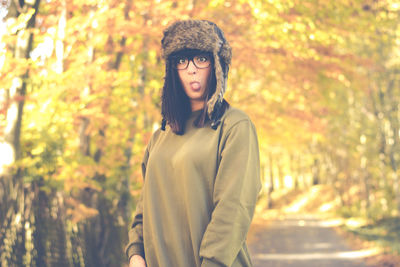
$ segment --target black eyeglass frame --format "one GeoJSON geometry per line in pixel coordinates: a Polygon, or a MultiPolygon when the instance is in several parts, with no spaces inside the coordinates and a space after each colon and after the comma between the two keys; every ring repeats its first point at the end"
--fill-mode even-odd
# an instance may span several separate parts
{"type": "Polygon", "coordinates": [[[184,70],[188,68],[190,61],[192,61],[195,67],[199,69],[205,69],[211,66],[212,62],[212,57],[207,53],[199,53],[197,54],[189,54],[177,55],[171,56],[171,58],[173,61],[173,67],[178,70],[184,70]],[[204,57],[208,59],[208,65],[204,67],[201,67],[197,66],[195,60],[193,60],[197,57],[204,57]],[[177,67],[178,61],[181,59],[187,59],[187,63],[185,67],[183,68],[179,68],[177,67]]]}

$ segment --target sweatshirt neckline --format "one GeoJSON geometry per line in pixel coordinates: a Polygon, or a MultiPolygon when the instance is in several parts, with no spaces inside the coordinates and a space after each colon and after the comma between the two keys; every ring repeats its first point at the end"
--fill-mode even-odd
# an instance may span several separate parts
{"type": "Polygon", "coordinates": [[[190,117],[190,118],[194,118],[201,114],[202,110],[203,109],[198,109],[200,110],[193,111],[191,112],[190,117]]]}

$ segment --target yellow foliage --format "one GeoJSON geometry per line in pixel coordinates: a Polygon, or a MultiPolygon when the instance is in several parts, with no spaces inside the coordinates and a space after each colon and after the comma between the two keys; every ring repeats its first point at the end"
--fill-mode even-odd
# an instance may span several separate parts
{"type": "Polygon", "coordinates": [[[98,210],[94,208],[88,207],[82,203],[81,203],[77,200],[71,197],[70,197],[65,200],[65,203],[68,205],[67,210],[67,216],[69,216],[70,217],[72,222],[75,223],[75,224],[98,215],[99,211],[98,210]]]}
{"type": "Polygon", "coordinates": [[[35,9],[33,8],[29,8],[25,13],[21,13],[18,17],[17,19],[10,18],[7,22],[8,29],[7,30],[10,34],[14,34],[18,31],[26,28],[26,26],[28,22],[31,18],[35,12],[35,9]]]}

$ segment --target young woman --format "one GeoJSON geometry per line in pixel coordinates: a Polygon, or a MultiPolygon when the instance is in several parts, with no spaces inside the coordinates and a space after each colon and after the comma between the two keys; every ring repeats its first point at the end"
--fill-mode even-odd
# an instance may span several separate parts
{"type": "Polygon", "coordinates": [[[131,267],[185,267],[236,266],[252,266],[245,241],[252,218],[258,193],[260,189],[258,144],[255,128],[247,115],[241,111],[232,107],[223,99],[231,57],[231,49],[222,32],[213,22],[201,20],[186,20],[176,22],[165,30],[162,42],[163,55],[166,61],[166,73],[162,96],[162,112],[163,120],[161,128],[154,133],[145,151],[142,167],[144,182],[141,199],[137,204],[136,214],[129,235],[129,242],[126,251],[131,267]]]}

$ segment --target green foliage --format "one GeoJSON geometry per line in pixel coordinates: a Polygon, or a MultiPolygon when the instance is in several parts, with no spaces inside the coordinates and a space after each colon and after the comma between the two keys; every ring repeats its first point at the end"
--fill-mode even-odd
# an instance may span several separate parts
{"type": "MultiPolygon", "coordinates": [[[[24,257],[26,265],[45,262],[49,266],[95,266],[122,265],[123,251],[134,205],[142,184],[140,164],[143,152],[151,133],[160,123],[160,90],[163,84],[164,68],[160,48],[161,31],[175,19],[196,18],[213,20],[223,29],[234,51],[227,98],[230,103],[245,110],[255,123],[259,137],[264,174],[263,181],[274,182],[280,186],[306,187],[315,182],[332,184],[343,205],[341,212],[346,216],[360,215],[376,218],[397,214],[400,207],[399,166],[399,87],[399,4],[395,1],[319,1],[315,0],[265,1],[258,0],[206,1],[106,1],[49,1],[41,3],[34,28],[29,30],[26,23],[34,16],[33,9],[23,8],[17,12],[11,5],[7,31],[0,38],[0,145],[8,141],[6,131],[15,112],[12,104],[25,103],[20,112],[22,123],[20,131],[21,157],[6,173],[5,156],[0,158],[1,176],[10,177],[10,184],[21,191],[6,193],[6,185],[0,184],[0,197],[15,204],[14,220],[20,208],[27,214],[19,226],[12,226],[0,215],[0,222],[6,234],[16,233],[14,237],[30,236],[22,226],[22,222],[32,226],[32,246],[14,257],[24,257]],[[33,46],[27,58],[17,56],[18,43],[30,33],[33,37],[33,46]],[[11,97],[17,80],[26,83],[26,94],[11,97]],[[43,232],[42,225],[53,226],[51,234],[43,232]],[[27,200],[18,206],[15,197],[27,200]],[[63,257],[56,253],[58,249],[67,251],[63,257]],[[55,240],[57,249],[47,245],[55,240]],[[18,175],[22,176],[23,186],[19,185],[18,175]]],[[[16,244],[8,244],[6,248],[0,243],[0,255],[3,250],[11,253],[16,244]]]]}
{"type": "Polygon", "coordinates": [[[400,217],[392,217],[390,218],[385,218],[378,220],[373,223],[358,228],[352,229],[346,229],[349,231],[366,240],[375,242],[375,243],[379,244],[383,247],[388,248],[393,252],[399,254],[400,252],[400,217]]]}

